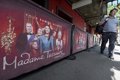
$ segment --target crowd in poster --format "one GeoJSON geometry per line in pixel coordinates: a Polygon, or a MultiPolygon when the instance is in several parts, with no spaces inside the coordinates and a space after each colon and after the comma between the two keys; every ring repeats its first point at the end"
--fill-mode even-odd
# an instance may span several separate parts
{"type": "MultiPolygon", "coordinates": [[[[33,27],[32,22],[29,22],[34,20],[30,20],[31,18],[31,17],[28,16],[28,20],[25,24],[25,29],[24,33],[20,33],[17,38],[16,45],[16,46],[18,53],[22,53],[27,52],[33,54],[39,54],[37,53],[42,54],[40,53],[44,54],[49,52],[50,54],[50,52],[63,50],[64,40],[63,42],[63,37],[64,33],[62,29],[64,28],[60,25],[55,24],[49,21],[41,19],[41,17],[38,21],[38,17],[33,18],[31,19],[34,19],[36,23],[37,27],[36,26],[33,30],[34,25],[33,27]],[[43,25],[44,23],[44,25],[41,26],[40,23],[41,25],[41,21],[43,25]]],[[[27,15],[29,14],[25,14],[27,15]]]]}

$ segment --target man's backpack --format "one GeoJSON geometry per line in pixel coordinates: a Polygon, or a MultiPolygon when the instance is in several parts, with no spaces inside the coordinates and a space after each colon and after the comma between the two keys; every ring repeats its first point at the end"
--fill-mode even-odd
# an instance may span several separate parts
{"type": "Polygon", "coordinates": [[[95,32],[99,34],[102,34],[103,33],[103,29],[105,25],[107,22],[106,20],[102,25],[97,24],[96,27],[95,32]]]}
{"type": "Polygon", "coordinates": [[[96,26],[95,32],[99,34],[102,34],[103,32],[103,26],[102,26],[98,24],[96,26]]]}

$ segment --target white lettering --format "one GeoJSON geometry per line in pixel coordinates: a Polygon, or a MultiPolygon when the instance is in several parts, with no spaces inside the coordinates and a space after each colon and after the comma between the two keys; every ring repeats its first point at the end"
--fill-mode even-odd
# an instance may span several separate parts
{"type": "Polygon", "coordinates": [[[63,51],[58,51],[60,52],[48,53],[47,54],[47,58],[49,58],[59,56],[59,57],[64,55],[63,51]]]}
{"type": "Polygon", "coordinates": [[[46,58],[45,57],[44,55],[43,55],[36,57],[31,58],[31,57],[29,53],[22,53],[20,57],[23,58],[25,58],[27,55],[27,59],[18,60],[17,56],[15,56],[14,61],[13,59],[12,63],[8,63],[7,60],[7,56],[3,57],[3,70],[6,70],[6,66],[10,66],[14,65],[14,67],[15,69],[20,66],[24,66],[24,65],[33,63],[34,62],[39,61],[46,58]]]}
{"type": "Polygon", "coordinates": [[[14,65],[15,70],[17,66],[16,62],[17,64],[17,57],[15,57],[14,61],[11,63],[7,63],[6,57],[7,56],[3,57],[3,70],[5,70],[7,65],[8,66],[15,64],[14,65]]]}
{"type": "Polygon", "coordinates": [[[18,62],[18,66],[22,66],[23,64],[23,60],[21,60],[18,62]]]}

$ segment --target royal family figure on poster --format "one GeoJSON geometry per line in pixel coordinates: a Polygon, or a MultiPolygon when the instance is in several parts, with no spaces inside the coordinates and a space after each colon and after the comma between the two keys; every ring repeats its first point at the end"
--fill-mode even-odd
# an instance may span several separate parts
{"type": "Polygon", "coordinates": [[[63,39],[62,35],[63,37],[62,27],[57,27],[53,26],[51,22],[47,21],[44,21],[44,26],[41,26],[39,20],[38,22],[38,18],[37,17],[33,19],[36,19],[34,20],[37,27],[36,29],[34,28],[33,23],[34,22],[27,21],[25,24],[25,30],[22,34],[21,32],[17,38],[16,43],[17,52],[19,53],[23,53],[26,52],[31,53],[31,49],[32,51],[34,48],[34,53],[41,53],[39,54],[49,52],[62,50],[63,48],[63,39]]]}

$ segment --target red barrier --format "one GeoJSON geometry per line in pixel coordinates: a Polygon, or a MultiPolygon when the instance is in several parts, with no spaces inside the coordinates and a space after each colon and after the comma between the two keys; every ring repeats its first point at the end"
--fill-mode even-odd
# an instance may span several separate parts
{"type": "Polygon", "coordinates": [[[4,80],[12,78],[27,72],[29,72],[35,69],[39,68],[43,66],[51,63],[67,56],[70,54],[70,42],[71,28],[71,24],[67,22],[46,10],[42,8],[35,5],[32,5],[32,3],[27,2],[24,0],[0,0],[0,41],[1,39],[0,46],[0,80],[4,80]]]}
{"type": "Polygon", "coordinates": [[[94,44],[93,35],[92,35],[88,33],[88,48],[90,48],[94,46],[94,44]]]}
{"type": "Polygon", "coordinates": [[[75,53],[86,49],[87,45],[86,47],[87,43],[87,33],[80,30],[76,28],[74,29],[73,38],[73,53],[75,53]]]}

